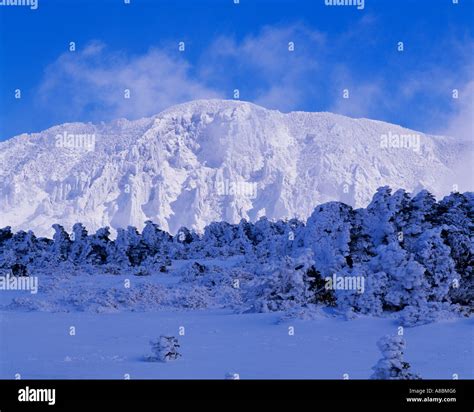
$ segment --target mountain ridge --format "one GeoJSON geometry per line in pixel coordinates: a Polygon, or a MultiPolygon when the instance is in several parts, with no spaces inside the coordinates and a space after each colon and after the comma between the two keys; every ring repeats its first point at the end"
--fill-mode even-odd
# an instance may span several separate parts
{"type": "Polygon", "coordinates": [[[327,112],[296,112],[284,113],[241,101],[212,99],[192,101],[171,107],[151,117],[134,120],[118,119],[97,124],[76,122],[54,126],[39,133],[23,134],[0,143],[0,226],[10,225],[15,229],[31,229],[42,236],[51,234],[51,224],[59,223],[68,228],[79,220],[91,231],[107,225],[114,229],[130,225],[142,228],[145,220],[154,220],[165,230],[175,233],[182,225],[200,231],[212,221],[224,220],[235,223],[244,218],[253,221],[264,215],[272,219],[309,216],[316,205],[330,200],[339,200],[357,207],[366,206],[377,187],[387,185],[412,191],[427,189],[439,196],[449,193],[460,180],[455,171],[463,154],[472,151],[472,144],[449,137],[433,136],[376,120],[351,118],[327,112]],[[401,147],[384,147],[382,142],[403,135],[409,136],[401,147]]]}

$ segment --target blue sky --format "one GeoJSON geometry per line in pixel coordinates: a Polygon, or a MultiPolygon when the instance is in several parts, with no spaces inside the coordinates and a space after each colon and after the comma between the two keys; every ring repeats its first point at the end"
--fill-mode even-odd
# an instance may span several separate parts
{"type": "Polygon", "coordinates": [[[38,132],[55,124],[74,121],[105,121],[120,117],[133,119],[154,114],[171,105],[198,98],[233,98],[233,89],[239,89],[241,99],[279,110],[331,111],[356,117],[367,117],[395,123],[426,132],[451,134],[464,138],[472,138],[474,29],[474,0],[461,0],[455,5],[452,0],[365,0],[363,10],[353,6],[327,6],[323,0],[242,0],[237,4],[232,0],[132,0],[126,5],[123,0],[39,0],[35,11],[26,6],[0,6],[0,141],[24,132],[38,132]],[[131,99],[123,99],[123,89],[130,89],[131,99]],[[399,41],[404,42],[404,52],[397,51],[399,41]],[[21,89],[21,99],[15,99],[15,89],[21,89]],[[342,99],[344,89],[349,89],[349,99],[342,99]],[[459,99],[453,99],[453,89],[459,90],[459,99]],[[76,51],[69,51],[70,42],[75,42],[76,51]],[[184,42],[185,50],[179,51],[179,42],[184,42]],[[289,42],[294,42],[294,51],[289,51],[289,42]]]}

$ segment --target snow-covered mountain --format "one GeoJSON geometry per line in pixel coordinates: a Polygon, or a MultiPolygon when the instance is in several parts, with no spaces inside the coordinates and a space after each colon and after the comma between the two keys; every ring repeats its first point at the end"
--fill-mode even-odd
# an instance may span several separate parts
{"type": "Polygon", "coordinates": [[[238,222],[242,217],[253,221],[264,215],[270,218],[308,217],[317,204],[331,200],[340,200],[358,207],[366,205],[377,188],[383,185],[415,191],[425,187],[438,196],[449,193],[454,185],[462,183],[458,174],[460,158],[472,150],[472,146],[452,138],[427,135],[383,122],[364,119],[354,119],[329,113],[292,112],[285,114],[244,102],[217,100],[199,100],[172,107],[153,117],[132,121],[123,119],[101,124],[68,123],[56,126],[40,133],[24,134],[0,143],[0,227],[9,225],[16,229],[30,229],[41,235],[52,235],[51,224],[57,222],[69,229],[73,223],[80,221],[91,231],[106,225],[116,228],[131,225],[142,228],[145,220],[153,220],[166,230],[176,232],[182,225],[199,230],[212,221],[238,222]]]}

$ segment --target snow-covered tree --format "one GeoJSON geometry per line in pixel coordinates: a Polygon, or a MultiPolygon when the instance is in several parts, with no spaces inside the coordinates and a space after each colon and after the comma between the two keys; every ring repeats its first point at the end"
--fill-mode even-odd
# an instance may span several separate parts
{"type": "Polygon", "coordinates": [[[416,241],[419,236],[426,231],[432,228],[437,216],[437,207],[436,200],[432,194],[426,190],[422,190],[409,201],[400,206],[399,210],[395,215],[393,220],[399,243],[404,249],[412,253],[416,251],[416,241]]]}
{"type": "Polygon", "coordinates": [[[252,255],[254,252],[253,244],[252,243],[248,236],[251,236],[251,232],[252,224],[248,222],[244,219],[242,219],[235,229],[236,229],[233,238],[230,243],[230,251],[232,255],[240,254],[243,255],[252,255]]]}
{"type": "Polygon", "coordinates": [[[7,247],[10,251],[10,264],[16,263],[18,264],[27,265],[39,260],[42,256],[41,246],[38,242],[36,237],[32,231],[27,232],[20,230],[11,237],[7,243],[7,247]]]}
{"type": "Polygon", "coordinates": [[[55,224],[52,226],[55,231],[53,238],[52,253],[55,258],[60,261],[63,261],[67,259],[69,255],[71,246],[71,241],[69,235],[60,224],[55,224]]]}
{"type": "Polygon", "coordinates": [[[86,229],[82,223],[77,223],[73,225],[71,239],[72,237],[72,242],[71,249],[69,257],[71,261],[79,264],[83,263],[85,256],[86,251],[88,247],[88,233],[86,229]]]}
{"type": "Polygon", "coordinates": [[[105,227],[97,230],[95,234],[89,238],[87,249],[87,253],[86,258],[88,263],[95,265],[101,265],[106,264],[110,260],[109,255],[110,232],[109,227],[105,227]]]}
{"type": "Polygon", "coordinates": [[[385,312],[396,312],[403,324],[412,325],[433,321],[442,313],[459,313],[471,310],[474,299],[474,193],[453,193],[439,202],[426,190],[412,197],[406,192],[398,189],[393,195],[389,187],[379,188],[368,208],[355,210],[341,202],[330,202],[316,207],[306,224],[296,219],[272,221],[264,217],[253,223],[242,219],[238,224],[215,222],[208,225],[202,236],[184,227],[172,236],[148,220],[141,235],[134,226],[118,230],[116,240],[111,240],[108,227],[100,229],[93,235],[89,235],[81,223],[74,224],[71,236],[59,225],[54,225],[54,239],[36,238],[33,232],[19,231],[13,234],[9,226],[0,230],[0,268],[9,270],[14,265],[24,265],[29,272],[49,268],[68,273],[72,271],[122,274],[149,275],[166,271],[171,267],[178,278],[177,288],[167,296],[167,302],[177,306],[190,308],[243,306],[244,310],[306,312],[315,304],[335,305],[348,313],[358,312],[381,315],[385,312]],[[344,288],[327,288],[326,279],[334,276],[343,282],[344,288]],[[364,291],[359,291],[345,285],[355,278],[364,280],[364,291]],[[171,265],[172,258],[189,260],[185,265],[171,265]],[[218,262],[230,257],[224,266],[218,262]]]}
{"type": "Polygon", "coordinates": [[[132,226],[128,226],[127,231],[127,255],[132,266],[139,266],[146,257],[148,253],[148,250],[146,245],[142,240],[141,236],[136,228],[132,226]]]}
{"type": "Polygon", "coordinates": [[[314,292],[310,291],[311,284],[311,280],[308,276],[308,272],[313,266],[312,252],[309,250],[298,258],[293,258],[286,256],[280,261],[270,266],[266,269],[267,273],[257,278],[255,282],[249,285],[249,291],[248,296],[253,306],[252,310],[258,312],[267,312],[289,310],[306,305],[314,296],[314,292]]]}
{"type": "Polygon", "coordinates": [[[193,231],[185,227],[181,227],[173,238],[170,248],[170,257],[177,259],[184,259],[188,258],[189,253],[192,248],[195,247],[197,242],[199,242],[199,236],[193,231]]]}
{"type": "Polygon", "coordinates": [[[111,246],[110,251],[111,258],[116,265],[120,267],[127,267],[131,265],[128,255],[129,242],[128,238],[128,234],[126,230],[122,228],[117,228],[117,235],[115,240],[111,246]]]}
{"type": "Polygon", "coordinates": [[[339,202],[329,202],[316,208],[308,220],[305,229],[304,241],[305,247],[313,250],[315,264],[324,277],[330,276],[334,273],[339,273],[347,264],[346,258],[350,252],[349,246],[350,242],[351,220],[351,207],[339,202]]]}
{"type": "Polygon", "coordinates": [[[392,190],[387,186],[378,188],[371,202],[366,209],[367,213],[364,219],[365,232],[369,234],[372,248],[374,249],[383,244],[387,244],[396,239],[396,231],[393,222],[394,217],[397,211],[396,206],[397,202],[393,199],[391,194],[392,190]]]}
{"type": "Polygon", "coordinates": [[[175,360],[182,356],[179,352],[180,346],[176,337],[172,336],[167,336],[161,335],[158,339],[150,341],[151,348],[154,356],[147,358],[151,361],[156,361],[167,362],[175,360]]]}
{"type": "Polygon", "coordinates": [[[364,265],[360,264],[355,264],[349,272],[343,274],[350,277],[357,276],[362,278],[364,282],[364,289],[362,294],[357,290],[337,290],[333,293],[337,301],[337,306],[342,309],[348,311],[353,311],[377,316],[382,314],[386,307],[386,302],[385,297],[388,291],[388,276],[384,271],[373,272],[364,265]]]}
{"type": "Polygon", "coordinates": [[[416,247],[415,258],[425,268],[425,276],[429,285],[429,300],[440,302],[445,301],[449,299],[448,295],[450,291],[455,285],[459,285],[460,277],[456,271],[455,266],[450,254],[450,249],[444,242],[441,236],[442,229],[438,227],[426,231],[418,237],[415,247],[416,247]]]}
{"type": "Polygon", "coordinates": [[[113,245],[109,245],[108,249],[108,253],[110,256],[110,261],[113,262],[122,267],[133,266],[139,266],[146,258],[149,254],[147,246],[142,240],[142,237],[136,228],[132,226],[128,226],[126,230],[119,228],[117,231],[117,237],[113,245]]]}
{"type": "MultiPolygon", "coordinates": [[[[415,260],[411,255],[401,248],[398,242],[394,241],[387,245],[380,245],[376,250],[376,255],[368,263],[367,268],[373,273],[384,273],[386,276],[386,283],[383,287],[379,284],[383,305],[384,309],[399,310],[408,305],[415,304],[428,301],[429,288],[430,286],[425,277],[425,268],[415,260]]],[[[369,283],[371,276],[369,273],[369,283]]]]}
{"type": "Polygon", "coordinates": [[[453,193],[443,199],[439,204],[439,224],[444,225],[441,234],[444,242],[450,249],[450,253],[454,263],[456,272],[459,274],[460,278],[459,284],[455,284],[450,293],[451,301],[467,306],[474,307],[474,202],[474,193],[453,193]]]}
{"type": "Polygon", "coordinates": [[[231,253],[230,248],[230,244],[234,238],[234,226],[226,222],[214,222],[205,227],[201,241],[202,245],[203,257],[218,256],[229,256],[231,253]]]}
{"type": "Polygon", "coordinates": [[[406,343],[402,336],[392,336],[388,335],[381,338],[377,343],[377,345],[383,356],[373,368],[374,372],[371,377],[371,379],[380,380],[414,380],[421,379],[419,376],[411,371],[411,367],[409,363],[404,361],[403,357],[406,343]]]}
{"type": "Polygon", "coordinates": [[[0,247],[2,247],[5,242],[12,238],[13,235],[11,231],[11,227],[10,226],[6,226],[6,227],[0,229],[0,247]]]}
{"type": "Polygon", "coordinates": [[[169,247],[173,237],[166,232],[160,229],[158,225],[149,220],[145,222],[145,226],[142,232],[142,241],[146,247],[149,255],[153,256],[159,254],[164,260],[165,255],[169,253],[169,247]]]}
{"type": "Polygon", "coordinates": [[[262,216],[254,225],[254,228],[252,236],[254,242],[256,242],[255,247],[255,255],[258,260],[263,263],[270,263],[281,258],[284,254],[284,249],[286,242],[287,223],[281,220],[273,222],[262,216]]]}

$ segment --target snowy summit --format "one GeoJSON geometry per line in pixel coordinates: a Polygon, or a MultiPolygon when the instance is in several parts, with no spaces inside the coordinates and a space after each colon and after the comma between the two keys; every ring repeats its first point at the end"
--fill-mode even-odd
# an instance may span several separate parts
{"type": "Polygon", "coordinates": [[[243,218],[253,222],[263,215],[270,219],[289,218],[307,218],[318,204],[334,200],[342,201],[356,207],[366,206],[377,188],[384,185],[416,192],[424,188],[437,196],[448,194],[459,181],[454,166],[461,154],[466,152],[466,143],[460,143],[451,138],[428,135],[383,122],[364,119],[354,119],[330,113],[291,112],[286,114],[245,102],[222,100],[198,100],[172,107],[152,117],[133,121],[121,119],[107,123],[65,123],[39,133],[24,134],[0,143],[0,227],[8,225],[16,229],[32,230],[38,235],[52,235],[51,223],[59,223],[69,230],[75,222],[81,222],[91,231],[108,225],[113,229],[130,225],[142,229],[146,220],[153,220],[164,230],[175,233],[183,226],[199,231],[213,221],[239,222],[243,218]]]}

